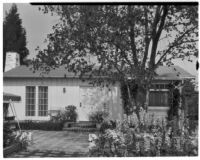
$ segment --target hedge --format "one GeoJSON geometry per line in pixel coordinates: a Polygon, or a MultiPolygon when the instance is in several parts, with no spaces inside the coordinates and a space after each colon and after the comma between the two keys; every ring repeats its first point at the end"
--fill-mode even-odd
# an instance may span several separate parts
{"type": "MultiPolygon", "coordinates": [[[[22,121],[24,122],[19,122],[20,126],[22,130],[39,130],[54,131],[59,131],[63,129],[63,123],[59,122],[43,121],[22,121]]],[[[18,128],[17,122],[16,124],[16,128],[18,128]]]]}

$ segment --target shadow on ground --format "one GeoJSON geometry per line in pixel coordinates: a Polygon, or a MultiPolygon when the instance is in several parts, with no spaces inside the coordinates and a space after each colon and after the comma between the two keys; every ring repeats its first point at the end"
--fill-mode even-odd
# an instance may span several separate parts
{"type": "Polygon", "coordinates": [[[89,133],[77,133],[65,131],[50,131],[32,130],[33,136],[33,143],[29,146],[28,146],[26,151],[21,151],[8,156],[6,157],[13,158],[19,158],[28,157],[26,158],[33,157],[86,157],[86,156],[88,152],[88,144],[89,146],[88,137],[89,133]]]}
{"type": "Polygon", "coordinates": [[[63,151],[59,151],[47,150],[43,151],[39,150],[35,150],[31,151],[23,151],[16,153],[13,154],[6,157],[4,158],[24,158],[39,157],[87,157],[87,153],[75,152],[71,153],[67,153],[63,151]]]}

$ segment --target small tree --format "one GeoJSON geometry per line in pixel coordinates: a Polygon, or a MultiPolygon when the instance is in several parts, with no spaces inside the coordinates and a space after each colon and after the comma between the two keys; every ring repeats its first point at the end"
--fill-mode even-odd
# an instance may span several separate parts
{"type": "Polygon", "coordinates": [[[106,75],[112,81],[117,81],[126,86],[126,90],[129,108],[136,106],[136,112],[139,117],[139,110],[141,103],[147,111],[149,93],[149,89],[151,82],[155,76],[155,71],[158,66],[163,64],[172,65],[172,60],[176,58],[191,60],[191,56],[197,56],[198,26],[198,9],[197,5],[191,5],[187,6],[183,5],[175,6],[177,5],[61,5],[54,6],[44,6],[42,9],[44,13],[51,12],[60,16],[60,22],[54,26],[54,32],[48,35],[48,45],[47,49],[43,50],[38,49],[38,54],[36,58],[33,62],[35,70],[39,68],[48,71],[53,68],[65,65],[68,70],[77,73],[81,76],[88,74],[90,79],[95,75],[99,76],[98,82],[102,80],[106,75]],[[94,58],[94,61],[88,60],[88,56],[94,58]],[[161,44],[166,44],[162,47],[157,47],[161,44]],[[131,94],[134,87],[134,95],[131,94]],[[141,92],[144,98],[141,98],[141,92]]]}
{"type": "Polygon", "coordinates": [[[22,21],[20,18],[18,13],[17,12],[17,8],[16,4],[13,4],[10,10],[8,14],[7,12],[3,23],[3,71],[5,67],[6,53],[7,51],[11,51],[16,52],[20,54],[20,64],[24,64],[24,59],[29,53],[28,49],[26,47],[26,32],[24,28],[22,26],[22,21]]]}

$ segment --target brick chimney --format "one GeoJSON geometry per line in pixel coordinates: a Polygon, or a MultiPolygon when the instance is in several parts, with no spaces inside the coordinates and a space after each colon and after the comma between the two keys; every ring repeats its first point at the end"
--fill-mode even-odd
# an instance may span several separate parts
{"type": "Polygon", "coordinates": [[[5,69],[5,73],[6,72],[10,70],[19,66],[20,66],[20,58],[18,53],[16,52],[7,52],[6,55],[5,69]]]}

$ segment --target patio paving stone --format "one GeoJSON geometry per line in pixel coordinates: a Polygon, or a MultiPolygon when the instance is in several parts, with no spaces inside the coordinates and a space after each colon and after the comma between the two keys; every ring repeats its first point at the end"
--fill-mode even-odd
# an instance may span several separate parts
{"type": "Polygon", "coordinates": [[[34,133],[33,134],[33,144],[29,146],[28,147],[26,151],[21,151],[17,153],[13,153],[13,154],[7,157],[11,158],[34,157],[86,157],[87,155],[89,142],[88,144],[88,137],[89,133],[79,133],[64,131],[43,131],[35,130],[30,132],[34,133]]]}

